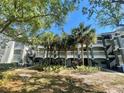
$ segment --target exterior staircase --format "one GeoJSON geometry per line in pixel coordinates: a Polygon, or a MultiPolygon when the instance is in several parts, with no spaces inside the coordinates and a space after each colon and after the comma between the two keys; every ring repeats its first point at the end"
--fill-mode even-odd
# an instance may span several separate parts
{"type": "Polygon", "coordinates": [[[110,64],[110,68],[115,67],[116,63],[116,62],[115,58],[110,64]]]}

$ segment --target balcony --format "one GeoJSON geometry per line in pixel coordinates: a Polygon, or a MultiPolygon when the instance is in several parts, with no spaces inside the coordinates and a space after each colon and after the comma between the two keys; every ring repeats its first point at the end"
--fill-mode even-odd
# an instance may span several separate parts
{"type": "Polygon", "coordinates": [[[105,41],[106,45],[111,45],[111,40],[110,39],[106,39],[105,41]]]}
{"type": "Polygon", "coordinates": [[[21,50],[25,47],[21,46],[17,46],[13,49],[16,50],[21,50]]]}
{"type": "Polygon", "coordinates": [[[46,54],[42,51],[36,53],[36,57],[44,57],[45,55],[46,54]]]}
{"type": "Polygon", "coordinates": [[[92,45],[92,47],[103,47],[103,43],[102,40],[97,40],[97,43],[92,45]]]}
{"type": "Polygon", "coordinates": [[[116,56],[114,55],[108,55],[109,58],[114,58],[116,56]]]}
{"type": "Polygon", "coordinates": [[[103,44],[95,44],[93,45],[91,46],[93,47],[104,47],[103,44]]]}
{"type": "MultiPolygon", "coordinates": [[[[84,58],[87,58],[87,51],[85,51],[84,54],[84,58]]],[[[89,53],[89,58],[92,58],[91,54],[90,56],[90,51],[89,53]]]]}
{"type": "Polygon", "coordinates": [[[22,61],[21,60],[21,55],[17,54],[13,56],[13,60],[11,61],[16,62],[22,61]]]}
{"type": "Polygon", "coordinates": [[[104,51],[93,51],[93,54],[94,58],[105,58],[106,60],[106,56],[104,51]]]}

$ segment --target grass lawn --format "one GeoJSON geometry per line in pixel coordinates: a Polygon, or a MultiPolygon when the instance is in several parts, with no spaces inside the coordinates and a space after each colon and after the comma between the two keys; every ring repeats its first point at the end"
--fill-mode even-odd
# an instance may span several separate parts
{"type": "MultiPolygon", "coordinates": [[[[62,66],[61,70],[57,71],[56,72],[55,67],[54,70],[51,68],[46,68],[46,70],[42,71],[33,70],[25,68],[26,69],[20,69],[10,70],[2,73],[2,77],[0,81],[0,92],[3,93],[116,93],[114,91],[123,91],[124,87],[124,76],[116,75],[116,73],[103,72],[94,70],[96,72],[92,72],[91,74],[91,71],[87,72],[87,75],[86,73],[86,69],[84,74],[83,75],[83,70],[79,66],[77,70],[76,70],[65,68],[65,70],[62,66]],[[113,92],[109,92],[111,89],[112,91],[113,92]]],[[[116,92],[119,93],[124,93],[122,92],[116,92]]],[[[87,70],[88,71],[88,67],[87,70]]],[[[94,69],[96,69],[95,67],[94,69]]],[[[93,68],[92,69],[93,71],[93,68]]]]}

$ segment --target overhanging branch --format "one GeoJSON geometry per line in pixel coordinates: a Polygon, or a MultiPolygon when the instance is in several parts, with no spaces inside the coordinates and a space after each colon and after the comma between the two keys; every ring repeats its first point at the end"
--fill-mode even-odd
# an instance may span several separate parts
{"type": "Polygon", "coordinates": [[[8,22],[7,20],[7,22],[0,32],[1,33],[3,33],[6,29],[6,28],[13,22],[9,20],[8,22]]]}
{"type": "Polygon", "coordinates": [[[33,19],[40,17],[53,16],[57,16],[54,14],[45,14],[43,15],[36,15],[31,17],[27,17],[20,19],[16,19],[17,22],[27,22],[33,19]]]}

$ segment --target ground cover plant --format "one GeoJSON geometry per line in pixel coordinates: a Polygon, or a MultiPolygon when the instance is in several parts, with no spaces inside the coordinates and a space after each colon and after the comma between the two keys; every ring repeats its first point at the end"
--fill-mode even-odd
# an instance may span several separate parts
{"type": "Polygon", "coordinates": [[[31,69],[41,71],[47,72],[60,73],[80,73],[84,74],[93,73],[100,71],[101,68],[99,67],[83,66],[76,66],[76,68],[71,67],[59,66],[45,66],[41,65],[37,65],[30,68],[31,69]]]}

